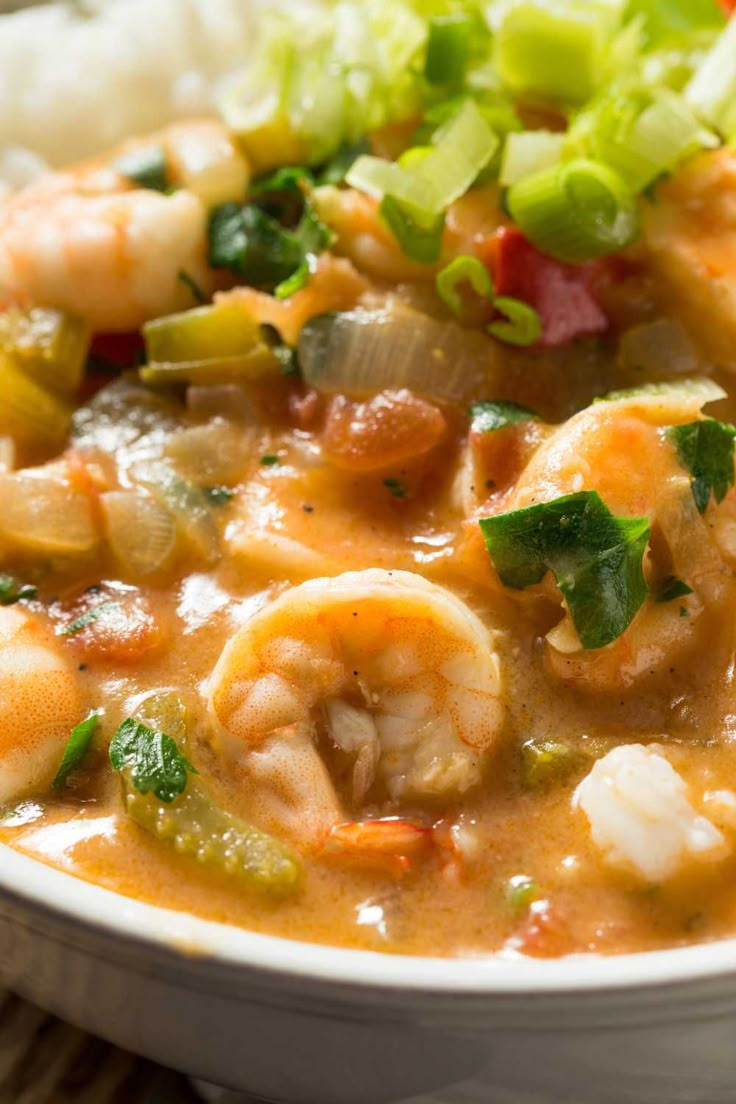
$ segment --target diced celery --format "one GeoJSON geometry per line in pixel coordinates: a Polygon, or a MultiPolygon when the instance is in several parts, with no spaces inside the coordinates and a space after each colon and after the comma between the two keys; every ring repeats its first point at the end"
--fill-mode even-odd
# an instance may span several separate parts
{"type": "Polygon", "coordinates": [[[0,315],[0,351],[12,356],[19,368],[51,390],[65,394],[71,394],[78,390],[82,380],[91,337],[90,329],[84,321],[62,311],[43,308],[32,308],[27,310],[11,309],[0,315]]]}
{"type": "Polygon", "coordinates": [[[736,130],[736,18],[732,17],[713,47],[697,70],[685,91],[685,97],[692,108],[710,124],[718,129],[722,135],[729,138],[736,130]]]}
{"type": "Polygon", "coordinates": [[[141,378],[148,384],[190,383],[195,384],[216,383],[234,379],[253,380],[278,375],[280,371],[278,360],[262,337],[260,327],[241,304],[233,300],[221,300],[215,304],[160,318],[146,323],[143,329],[149,365],[141,369],[141,378]]]}
{"type": "Polygon", "coordinates": [[[552,740],[529,740],[521,746],[521,779],[524,786],[530,789],[539,788],[555,782],[562,782],[579,767],[584,758],[579,750],[568,744],[552,740]]]}
{"type": "Polygon", "coordinates": [[[66,403],[48,392],[21,370],[16,359],[0,351],[0,434],[7,434],[23,444],[58,444],[68,432],[71,412],[66,403]]]}

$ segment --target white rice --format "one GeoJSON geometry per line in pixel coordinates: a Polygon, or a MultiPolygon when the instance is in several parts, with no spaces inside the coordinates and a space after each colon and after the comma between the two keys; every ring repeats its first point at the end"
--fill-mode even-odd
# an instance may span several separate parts
{"type": "Polygon", "coordinates": [[[253,33],[257,0],[86,0],[76,3],[53,3],[0,17],[0,179],[14,185],[25,182],[30,165],[26,151],[33,151],[36,170],[45,162],[55,167],[91,155],[134,133],[150,131],[179,116],[211,112],[213,81],[246,58],[253,33]],[[81,9],[98,13],[85,18],[81,9]]]}
{"type": "Polygon", "coordinates": [[[724,837],[709,819],[699,814],[691,802],[686,783],[658,749],[641,745],[625,745],[614,749],[597,762],[577,788],[573,803],[583,811],[589,822],[592,837],[609,865],[633,873],[649,883],[662,883],[677,874],[690,862],[720,860],[728,854],[729,848],[724,837]]]}

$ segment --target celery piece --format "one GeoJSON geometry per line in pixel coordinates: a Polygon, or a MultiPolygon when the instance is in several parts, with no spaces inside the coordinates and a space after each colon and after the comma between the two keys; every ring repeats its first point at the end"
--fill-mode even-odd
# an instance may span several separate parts
{"type": "Polygon", "coordinates": [[[233,379],[251,380],[279,375],[279,362],[263,339],[259,325],[237,300],[226,300],[150,321],[143,327],[148,365],[141,369],[141,377],[147,384],[210,383],[233,379]]]}
{"type": "Polygon", "coordinates": [[[49,444],[61,442],[69,428],[71,412],[66,403],[48,392],[21,370],[16,359],[0,351],[0,433],[7,434],[27,444],[49,444]]]}
{"type": "Polygon", "coordinates": [[[530,789],[540,788],[551,783],[563,781],[577,768],[583,759],[581,752],[567,744],[552,740],[538,740],[530,739],[523,744],[520,750],[521,764],[521,779],[524,786],[530,789]]]}
{"type": "Polygon", "coordinates": [[[63,394],[73,394],[81,384],[92,333],[86,323],[74,316],[58,310],[39,308],[24,310],[12,308],[0,316],[0,353],[6,353],[13,359],[18,368],[51,390],[63,394]]]}

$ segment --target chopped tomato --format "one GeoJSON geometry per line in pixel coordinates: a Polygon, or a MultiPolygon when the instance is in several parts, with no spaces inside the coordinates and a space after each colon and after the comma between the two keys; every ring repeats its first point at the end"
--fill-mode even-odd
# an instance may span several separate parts
{"type": "Polygon", "coordinates": [[[350,471],[361,472],[379,471],[424,455],[445,437],[447,430],[446,420],[438,407],[403,388],[396,391],[384,391],[364,402],[354,402],[344,396],[337,396],[330,402],[323,437],[323,445],[326,456],[337,466],[350,471]]]}
{"type": "Polygon", "coordinates": [[[561,915],[548,900],[539,900],[531,903],[523,923],[516,936],[511,939],[510,945],[524,955],[540,958],[554,958],[571,953],[575,949],[572,936],[568,926],[561,915]]]}
{"type": "Polygon", "coordinates": [[[90,356],[118,369],[126,369],[135,366],[144,347],[143,339],[137,331],[128,333],[96,334],[93,338],[90,350],[90,356]]]}
{"type": "Polygon", "coordinates": [[[161,621],[156,615],[149,599],[137,588],[117,583],[103,583],[87,590],[72,606],[57,610],[60,622],[56,632],[73,646],[80,659],[87,661],[134,662],[155,651],[164,643],[165,635],[161,621]]]}
{"type": "Polygon", "coordinates": [[[736,0],[720,0],[721,5],[727,15],[729,15],[736,11],[736,0]]]}
{"type": "Polygon", "coordinates": [[[480,258],[493,273],[498,296],[517,298],[536,309],[543,323],[543,335],[539,344],[549,346],[563,345],[580,335],[602,333],[608,329],[609,322],[595,296],[595,286],[601,279],[601,263],[597,262],[576,266],[562,263],[539,252],[519,230],[503,227],[492,238],[481,244],[478,250],[480,258]]]}

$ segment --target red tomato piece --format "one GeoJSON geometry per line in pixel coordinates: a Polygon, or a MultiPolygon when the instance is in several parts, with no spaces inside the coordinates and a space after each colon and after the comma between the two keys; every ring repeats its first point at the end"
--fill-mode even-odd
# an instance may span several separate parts
{"type": "Polygon", "coordinates": [[[601,264],[597,262],[576,266],[562,263],[539,252],[519,230],[504,227],[498,231],[493,244],[489,243],[481,251],[481,260],[493,264],[497,296],[518,298],[538,310],[543,324],[543,334],[539,344],[547,346],[559,346],[567,343],[577,336],[601,333],[608,329],[609,323],[594,294],[594,286],[601,278],[601,264]]]}

